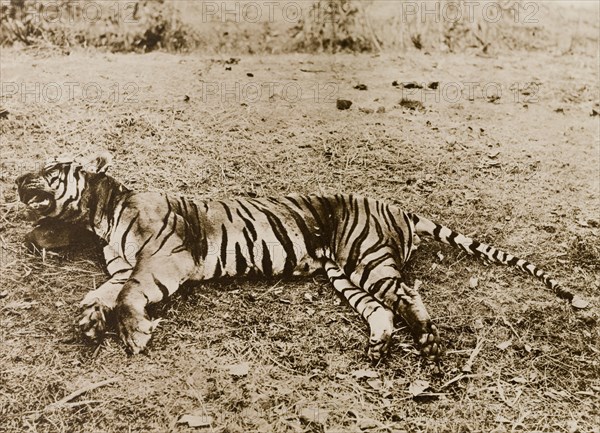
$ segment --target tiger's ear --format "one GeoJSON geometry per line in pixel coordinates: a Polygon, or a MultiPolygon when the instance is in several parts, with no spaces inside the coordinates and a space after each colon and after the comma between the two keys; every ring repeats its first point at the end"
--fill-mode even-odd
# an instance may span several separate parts
{"type": "Polygon", "coordinates": [[[97,173],[102,173],[106,172],[109,166],[112,161],[112,155],[108,152],[103,152],[82,162],[83,169],[88,172],[97,173]]]}

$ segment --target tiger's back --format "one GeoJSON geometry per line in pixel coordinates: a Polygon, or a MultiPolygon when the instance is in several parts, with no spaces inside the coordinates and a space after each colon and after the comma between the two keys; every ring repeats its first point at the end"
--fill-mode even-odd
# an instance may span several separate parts
{"type": "MultiPolygon", "coordinates": [[[[170,254],[188,250],[197,266],[192,279],[204,280],[226,276],[282,276],[311,274],[323,268],[323,259],[334,259],[348,269],[354,269],[361,256],[373,249],[382,248],[382,238],[386,239],[385,244],[392,249],[399,266],[407,260],[413,247],[414,227],[401,209],[376,200],[350,195],[293,195],[277,198],[244,198],[227,200],[199,201],[153,193],[138,193],[130,197],[126,205],[131,213],[139,216],[137,237],[150,246],[145,240],[154,232],[154,241],[170,254]],[[173,236],[181,241],[169,250],[166,246],[173,236]]],[[[123,229],[118,231],[115,243],[120,242],[125,234],[123,229]]]]}

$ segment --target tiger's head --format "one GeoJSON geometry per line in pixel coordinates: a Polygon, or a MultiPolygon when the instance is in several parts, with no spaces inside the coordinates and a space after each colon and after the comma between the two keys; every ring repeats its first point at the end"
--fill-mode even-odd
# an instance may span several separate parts
{"type": "Polygon", "coordinates": [[[81,160],[70,157],[58,157],[50,160],[39,170],[19,176],[16,181],[20,200],[40,218],[47,217],[65,220],[75,219],[82,214],[82,199],[90,180],[95,176],[104,175],[112,158],[107,152],[93,157],[81,160]]]}

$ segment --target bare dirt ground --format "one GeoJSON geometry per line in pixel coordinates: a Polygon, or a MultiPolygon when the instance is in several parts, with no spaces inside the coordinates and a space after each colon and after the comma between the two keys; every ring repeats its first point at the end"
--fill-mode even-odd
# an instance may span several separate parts
{"type": "Polygon", "coordinates": [[[0,120],[2,152],[0,310],[0,431],[13,432],[353,432],[600,432],[599,264],[600,166],[598,108],[598,57],[521,53],[491,58],[463,55],[371,55],[242,57],[238,63],[225,58],[159,54],[125,55],[74,53],[67,57],[2,49],[2,105],[9,113],[0,120]],[[47,157],[66,152],[85,152],[108,148],[116,158],[111,173],[135,189],[163,190],[203,198],[258,194],[353,192],[388,199],[543,266],[567,286],[591,300],[591,308],[578,312],[543,288],[539,282],[511,270],[486,266],[434,241],[425,242],[407,271],[409,280],[422,279],[422,294],[444,337],[447,353],[440,367],[421,361],[404,326],[399,323],[390,358],[376,366],[369,365],[364,352],[366,328],[359,317],[338,300],[323,277],[296,281],[214,283],[186,289],[152,313],[164,318],[146,353],[132,358],[112,334],[98,348],[83,339],[76,327],[79,300],[106,277],[97,248],[41,254],[27,254],[20,245],[29,227],[13,186],[14,178],[47,157]],[[439,83],[436,89],[403,89],[392,82],[439,83]],[[177,422],[190,413],[211,426],[194,428],[177,422]],[[354,101],[349,111],[336,110],[337,98],[354,101]],[[423,103],[415,110],[399,105],[402,98],[423,103]],[[110,379],[115,381],[86,391],[86,387],[110,379]]]}

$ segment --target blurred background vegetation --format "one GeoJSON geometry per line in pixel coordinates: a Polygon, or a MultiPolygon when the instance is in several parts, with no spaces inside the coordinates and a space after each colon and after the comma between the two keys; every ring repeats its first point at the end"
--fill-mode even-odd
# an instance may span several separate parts
{"type": "Polygon", "coordinates": [[[3,0],[0,9],[0,45],[34,48],[49,46],[67,50],[92,47],[114,52],[146,52],[156,50],[176,52],[196,50],[207,53],[246,53],[337,52],[341,51],[362,52],[421,50],[428,52],[459,52],[474,50],[487,54],[511,50],[555,50],[560,53],[596,53],[598,48],[599,22],[597,1],[572,1],[482,0],[478,1],[334,0],[226,1],[190,0],[3,0]]]}

